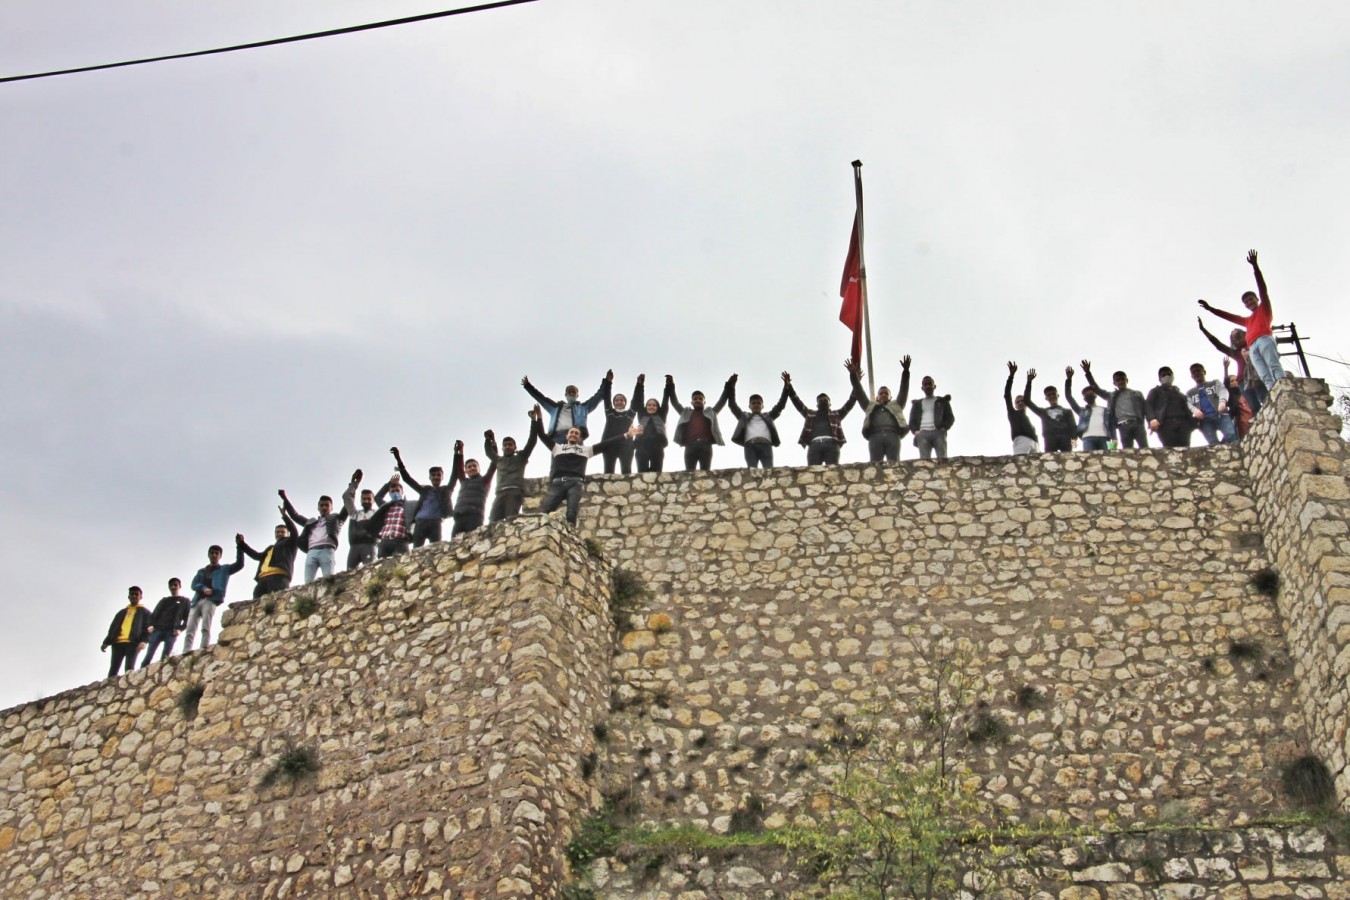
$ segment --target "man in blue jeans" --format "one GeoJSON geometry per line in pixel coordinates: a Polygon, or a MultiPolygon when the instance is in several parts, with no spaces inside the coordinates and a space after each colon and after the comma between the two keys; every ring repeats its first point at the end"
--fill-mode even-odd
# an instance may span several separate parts
{"type": "Polygon", "coordinates": [[[156,648],[162,646],[161,661],[171,654],[176,638],[185,629],[189,608],[188,599],[180,595],[181,581],[176,577],[170,579],[168,583],[170,594],[159,601],[150,615],[148,629],[148,640],[141,667],[149,666],[156,648]]]}
{"type": "Polygon", "coordinates": [[[1190,366],[1190,374],[1196,384],[1185,393],[1187,404],[1196,421],[1196,426],[1210,446],[1219,443],[1234,443],[1237,439],[1235,424],[1229,412],[1226,400],[1228,390],[1217,380],[1206,381],[1206,371],[1202,364],[1196,363],[1190,366]]]}
{"type": "Polygon", "coordinates": [[[349,515],[345,507],[338,513],[333,513],[333,499],[325,494],[318,499],[318,517],[308,519],[300,515],[290,502],[284,490],[279,490],[278,494],[283,502],[283,515],[298,534],[298,547],[305,552],[304,584],[311,584],[320,570],[325,577],[333,575],[341,527],[349,515]]]}

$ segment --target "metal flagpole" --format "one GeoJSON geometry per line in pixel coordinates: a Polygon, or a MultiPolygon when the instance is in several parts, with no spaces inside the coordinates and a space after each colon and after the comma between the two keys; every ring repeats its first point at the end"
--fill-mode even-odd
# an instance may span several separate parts
{"type": "Polygon", "coordinates": [[[875,397],[875,378],[870,330],[870,310],[867,298],[867,284],[864,249],[863,196],[861,174],[862,161],[856,159],[852,164],[855,176],[856,211],[858,240],[860,295],[863,311],[864,335],[866,345],[869,397],[875,397]]]}

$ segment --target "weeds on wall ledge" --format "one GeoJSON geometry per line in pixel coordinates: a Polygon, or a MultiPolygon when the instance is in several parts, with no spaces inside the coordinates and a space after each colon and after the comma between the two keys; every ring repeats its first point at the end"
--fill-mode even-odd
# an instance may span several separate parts
{"type": "Polygon", "coordinates": [[[298,745],[286,737],[284,748],[274,763],[264,774],[259,783],[260,787],[266,788],[282,782],[293,784],[315,775],[321,767],[318,751],[314,747],[298,745]]]}

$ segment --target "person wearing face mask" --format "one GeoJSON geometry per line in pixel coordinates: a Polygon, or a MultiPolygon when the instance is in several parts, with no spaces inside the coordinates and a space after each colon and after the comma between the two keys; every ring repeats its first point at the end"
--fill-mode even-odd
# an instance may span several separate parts
{"type": "Polygon", "coordinates": [[[904,409],[909,390],[911,357],[907,355],[901,359],[902,373],[898,396],[893,399],[888,387],[883,385],[876,390],[875,400],[869,399],[861,384],[861,369],[850,360],[845,360],[845,367],[849,374],[852,386],[853,396],[862,408],[864,417],[862,434],[868,445],[870,461],[899,461],[901,440],[910,431],[904,409]]]}
{"type": "Polygon", "coordinates": [[[1018,366],[1013,360],[1007,363],[1009,373],[1003,393],[1007,417],[1010,425],[1013,448],[1013,455],[1026,455],[1036,452],[1038,435],[1027,414],[1025,396],[1031,391],[1032,379],[1028,378],[1023,394],[1013,397],[1011,392],[1014,379],[1018,366]]]}
{"type": "Polygon", "coordinates": [[[803,429],[799,437],[799,444],[807,449],[807,465],[839,464],[841,446],[847,441],[842,429],[842,422],[856,404],[858,399],[851,393],[845,404],[838,410],[832,409],[829,394],[821,393],[817,395],[815,408],[808,408],[800,399],[791,383],[791,375],[785,372],[783,376],[789,391],[789,398],[804,420],[803,429]]]}
{"type": "Polygon", "coordinates": [[[650,472],[660,473],[663,467],[664,451],[669,442],[666,431],[666,424],[673,387],[673,382],[668,375],[666,387],[660,402],[653,398],[647,399],[635,419],[637,426],[643,430],[634,440],[636,469],[639,474],[650,472]]]}
{"type": "Polygon", "coordinates": [[[716,415],[727,402],[726,389],[712,409],[706,407],[704,393],[695,390],[690,396],[690,407],[683,407],[676,398],[673,377],[666,375],[666,394],[670,403],[680,415],[673,437],[673,442],[684,448],[685,471],[693,471],[696,467],[706,471],[710,470],[713,445],[724,445],[716,415]]]}
{"type": "Polygon", "coordinates": [[[377,538],[378,558],[383,559],[408,551],[411,545],[409,536],[408,517],[402,485],[398,475],[394,475],[390,480],[376,495],[375,500],[379,505],[370,519],[370,527],[377,538]]]}
{"type": "Polygon", "coordinates": [[[595,394],[583,403],[579,398],[579,388],[569,384],[565,389],[564,399],[561,403],[547,397],[535,388],[527,376],[522,378],[521,384],[550,418],[545,432],[552,437],[555,443],[566,444],[568,431],[573,427],[579,428],[584,441],[590,436],[587,424],[589,414],[599,407],[613,380],[613,372],[609,369],[595,394]]]}
{"type": "Polygon", "coordinates": [[[727,381],[724,391],[730,410],[738,421],[732,435],[732,442],[743,447],[747,468],[770,468],[774,466],[773,451],[781,443],[775,422],[788,403],[788,388],[786,380],[779,399],[772,409],[765,411],[763,397],[758,394],[749,395],[749,411],[742,410],[735,400],[735,387],[739,375],[733,374],[727,381]]]}
{"type": "Polygon", "coordinates": [[[1163,446],[1169,448],[1188,447],[1195,422],[1183,394],[1173,383],[1173,373],[1170,367],[1164,366],[1158,370],[1159,384],[1150,390],[1145,402],[1150,431],[1157,434],[1163,446]]]}
{"type": "MultiPolygon", "coordinates": [[[[603,398],[606,414],[606,419],[601,442],[607,442],[616,437],[625,435],[634,422],[638,410],[644,406],[645,375],[639,373],[632,394],[632,406],[623,394],[610,395],[612,383],[608,374],[602,385],[603,398]]],[[[635,448],[633,440],[625,440],[615,445],[610,445],[602,451],[605,474],[614,474],[617,462],[623,474],[630,474],[635,448]]]]}

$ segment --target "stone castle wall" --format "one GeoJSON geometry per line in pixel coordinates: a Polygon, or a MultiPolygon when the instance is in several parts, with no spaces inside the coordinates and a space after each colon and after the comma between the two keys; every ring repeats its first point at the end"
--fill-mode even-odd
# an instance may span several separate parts
{"type": "MultiPolygon", "coordinates": [[[[1200,823],[1234,836],[1190,851],[1186,838],[1147,838],[1138,860],[1128,841],[1096,853],[1067,875],[1079,897],[1125,897],[1163,864],[1176,896],[1204,896],[1215,884],[1265,884],[1232,896],[1278,896],[1283,883],[1326,897],[1350,865],[1332,833],[1265,833],[1255,826],[1288,808],[1278,786],[1281,765],[1311,750],[1334,767],[1344,803],[1346,618],[1345,453],[1318,382],[1283,383],[1243,448],[1142,451],[597,478],[589,485],[579,532],[534,516],[260,602],[236,603],[226,615],[219,646],[0,713],[0,859],[9,865],[8,895],[32,897],[121,895],[556,897],[564,881],[563,848],[576,823],[609,797],[632,821],[724,831],[750,809],[769,826],[812,819],[821,778],[819,759],[832,734],[868,713],[910,724],[924,705],[935,641],[947,634],[972,644],[982,712],[1003,723],[1004,739],[962,747],[987,800],[1024,822],[1051,816],[1114,826],[1200,823]],[[617,635],[609,621],[610,565],[640,574],[651,594],[617,635]],[[289,746],[317,749],[320,767],[311,777],[262,783],[289,746]],[[1255,590],[1251,576],[1272,567],[1284,578],[1277,601],[1255,590]],[[177,708],[183,687],[205,686],[195,719],[177,708]],[[303,618],[292,605],[313,598],[319,611],[303,618]]],[[[778,897],[792,874],[780,855],[763,858],[671,860],[655,883],[614,859],[598,864],[609,896],[778,897]]]]}
{"type": "MultiPolygon", "coordinates": [[[[606,713],[609,691],[608,571],[560,524],[535,518],[472,543],[439,544],[368,569],[276,596],[276,606],[255,600],[230,607],[217,646],[4,712],[0,740],[0,781],[7,793],[0,815],[0,849],[9,897],[213,896],[264,897],[301,895],[474,897],[544,895],[563,879],[562,850],[574,816],[591,802],[591,789],[581,774],[582,740],[606,713]],[[320,767],[312,777],[261,785],[289,743],[317,750],[320,767]],[[190,683],[205,686],[195,718],[187,719],[175,701],[190,683]],[[318,612],[303,619],[290,606],[297,597],[316,599],[318,612]]],[[[248,577],[240,573],[234,591],[244,595],[248,577]]]]}

